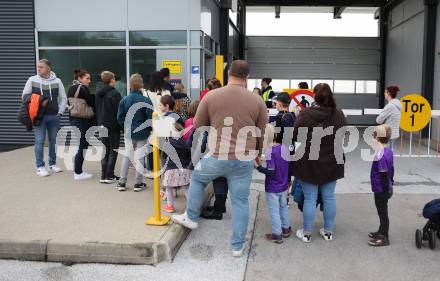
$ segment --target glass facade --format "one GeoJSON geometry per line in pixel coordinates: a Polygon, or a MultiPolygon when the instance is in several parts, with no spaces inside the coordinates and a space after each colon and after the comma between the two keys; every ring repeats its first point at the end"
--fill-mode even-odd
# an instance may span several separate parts
{"type": "Polygon", "coordinates": [[[88,70],[91,75],[91,82],[90,89],[92,93],[95,93],[96,88],[96,84],[100,79],[100,73],[104,70],[108,70],[113,72],[117,75],[121,77],[121,82],[125,83],[126,79],[126,61],[125,50],[116,50],[100,49],[96,50],[40,50],[39,54],[41,58],[45,58],[51,61],[53,70],[62,81],[67,91],[73,80],[73,73],[74,69],[82,68],[88,70]]]}
{"type": "Polygon", "coordinates": [[[190,75],[190,66],[199,66],[202,80],[207,70],[212,75],[215,71],[215,63],[211,63],[218,48],[219,44],[200,30],[191,30],[187,39],[187,31],[169,31],[101,31],[97,32],[85,31],[53,32],[38,32],[38,54],[40,59],[45,58],[52,62],[54,71],[68,89],[72,82],[74,69],[82,68],[90,71],[92,82],[90,88],[92,93],[96,93],[96,84],[100,79],[100,74],[104,69],[114,72],[117,77],[117,88],[124,95],[127,91],[127,77],[133,73],[139,73],[143,76],[144,84],[148,85],[151,73],[159,69],[168,61],[179,61],[182,69],[171,74],[171,79],[181,80],[192,95],[197,97],[201,89],[191,84],[190,75]],[[210,58],[205,58],[204,53],[209,54],[210,58]]]}
{"type": "Polygon", "coordinates": [[[138,50],[130,50],[130,73],[138,73],[142,75],[144,82],[145,88],[148,84],[150,79],[151,73],[156,70],[156,50],[146,49],[140,49],[138,50]]]}
{"type": "Polygon", "coordinates": [[[77,46],[125,46],[126,42],[126,35],[124,31],[120,31],[102,32],[91,32],[39,32],[38,37],[40,47],[77,46]]]}
{"type": "Polygon", "coordinates": [[[187,42],[187,35],[186,31],[130,31],[129,38],[130,36],[130,45],[137,46],[186,46],[187,42]]]}

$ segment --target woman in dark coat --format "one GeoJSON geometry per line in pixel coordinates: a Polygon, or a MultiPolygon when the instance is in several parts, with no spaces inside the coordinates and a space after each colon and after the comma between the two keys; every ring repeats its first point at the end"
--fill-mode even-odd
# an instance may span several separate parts
{"type": "Polygon", "coordinates": [[[295,122],[293,139],[301,143],[301,146],[297,150],[297,154],[304,153],[299,160],[293,162],[293,173],[303,189],[304,197],[303,217],[304,223],[304,228],[297,231],[297,237],[305,242],[310,242],[313,223],[315,218],[316,204],[318,197],[318,190],[323,202],[324,228],[320,229],[320,234],[324,239],[328,241],[333,239],[333,230],[336,211],[335,189],[337,180],[344,177],[344,163],[345,159],[342,150],[343,141],[345,133],[346,120],[342,111],[337,108],[331,89],[328,84],[323,83],[315,86],[314,91],[316,105],[302,110],[295,122]],[[307,128],[307,134],[304,133],[300,128],[307,128]]]}

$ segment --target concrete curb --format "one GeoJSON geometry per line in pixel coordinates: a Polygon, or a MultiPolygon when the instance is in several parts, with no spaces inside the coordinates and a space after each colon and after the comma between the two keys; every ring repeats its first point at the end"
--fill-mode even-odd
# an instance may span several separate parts
{"type": "MultiPolygon", "coordinates": [[[[185,240],[190,231],[182,226],[173,223],[158,242],[136,243],[129,244],[119,243],[110,243],[98,241],[70,242],[62,242],[51,240],[42,240],[24,241],[4,240],[0,239],[0,259],[8,259],[34,261],[72,263],[99,263],[122,264],[135,264],[139,265],[154,264],[165,261],[169,261],[174,257],[185,240]]],[[[213,194],[212,188],[208,187],[205,193],[204,205],[208,204],[213,194]]]]}
{"type": "Polygon", "coordinates": [[[5,259],[27,260],[30,261],[44,261],[46,258],[46,253],[48,240],[19,241],[18,241],[0,239],[0,258],[5,259]]]}

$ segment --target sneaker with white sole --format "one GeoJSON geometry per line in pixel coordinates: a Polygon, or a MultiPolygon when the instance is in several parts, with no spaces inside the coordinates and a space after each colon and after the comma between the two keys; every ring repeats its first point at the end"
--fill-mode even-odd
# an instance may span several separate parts
{"type": "Polygon", "coordinates": [[[49,167],[49,171],[56,173],[58,173],[62,172],[62,169],[55,165],[50,165],[49,167]]]}
{"type": "Polygon", "coordinates": [[[126,184],[124,183],[118,182],[116,186],[116,189],[121,192],[127,191],[126,190],[126,184]]]}
{"type": "Polygon", "coordinates": [[[304,230],[303,229],[299,229],[296,233],[297,238],[301,240],[306,243],[310,243],[311,241],[311,235],[309,234],[304,234],[304,230]]]}
{"type": "Polygon", "coordinates": [[[328,241],[332,241],[333,239],[332,232],[327,232],[323,229],[325,228],[321,228],[320,230],[320,234],[323,238],[324,240],[328,241]]]}
{"type": "Polygon", "coordinates": [[[46,177],[50,175],[48,171],[47,171],[45,167],[39,167],[36,172],[38,176],[42,177],[46,177]]]}
{"type": "Polygon", "coordinates": [[[244,252],[245,248],[245,246],[247,245],[243,244],[242,248],[238,250],[232,250],[232,255],[233,257],[237,257],[237,258],[242,256],[244,252]]]}
{"type": "Polygon", "coordinates": [[[94,176],[91,174],[89,174],[85,172],[84,172],[80,174],[76,174],[75,172],[74,176],[74,180],[87,180],[92,178],[94,176]]]}
{"type": "Polygon", "coordinates": [[[196,229],[198,226],[198,222],[192,221],[192,220],[188,218],[186,211],[185,213],[178,215],[173,215],[172,218],[171,218],[174,223],[179,224],[187,228],[192,229],[196,229]]]}

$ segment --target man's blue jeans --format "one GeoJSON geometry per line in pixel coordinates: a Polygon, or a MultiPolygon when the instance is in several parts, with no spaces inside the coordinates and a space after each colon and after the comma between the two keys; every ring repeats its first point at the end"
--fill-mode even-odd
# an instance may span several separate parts
{"type": "Polygon", "coordinates": [[[321,185],[318,185],[300,180],[304,195],[303,219],[304,227],[304,232],[308,233],[312,233],[312,227],[314,222],[318,196],[318,187],[321,192],[321,198],[323,202],[324,230],[327,232],[332,232],[334,227],[334,223],[336,215],[336,204],[335,193],[336,181],[331,181],[321,185]]]}
{"type": "Polygon", "coordinates": [[[44,157],[44,143],[46,135],[47,130],[49,149],[49,165],[56,165],[56,140],[59,127],[60,123],[60,117],[56,115],[44,115],[40,126],[34,126],[35,144],[35,152],[36,164],[37,168],[43,167],[45,166],[44,157]]]}
{"type": "Polygon", "coordinates": [[[282,235],[282,228],[287,229],[290,227],[288,214],[287,197],[287,190],[286,192],[274,193],[266,192],[266,202],[268,209],[272,225],[272,234],[278,235],[282,235]]]}
{"type": "Polygon", "coordinates": [[[248,200],[252,176],[254,161],[226,160],[219,160],[213,157],[208,157],[200,160],[192,174],[191,180],[188,193],[187,208],[187,214],[188,218],[194,221],[198,221],[204,198],[204,191],[207,185],[215,179],[223,176],[227,179],[232,206],[232,230],[231,246],[233,250],[240,250],[245,242],[248,224],[249,214],[249,209],[248,200]]]}

